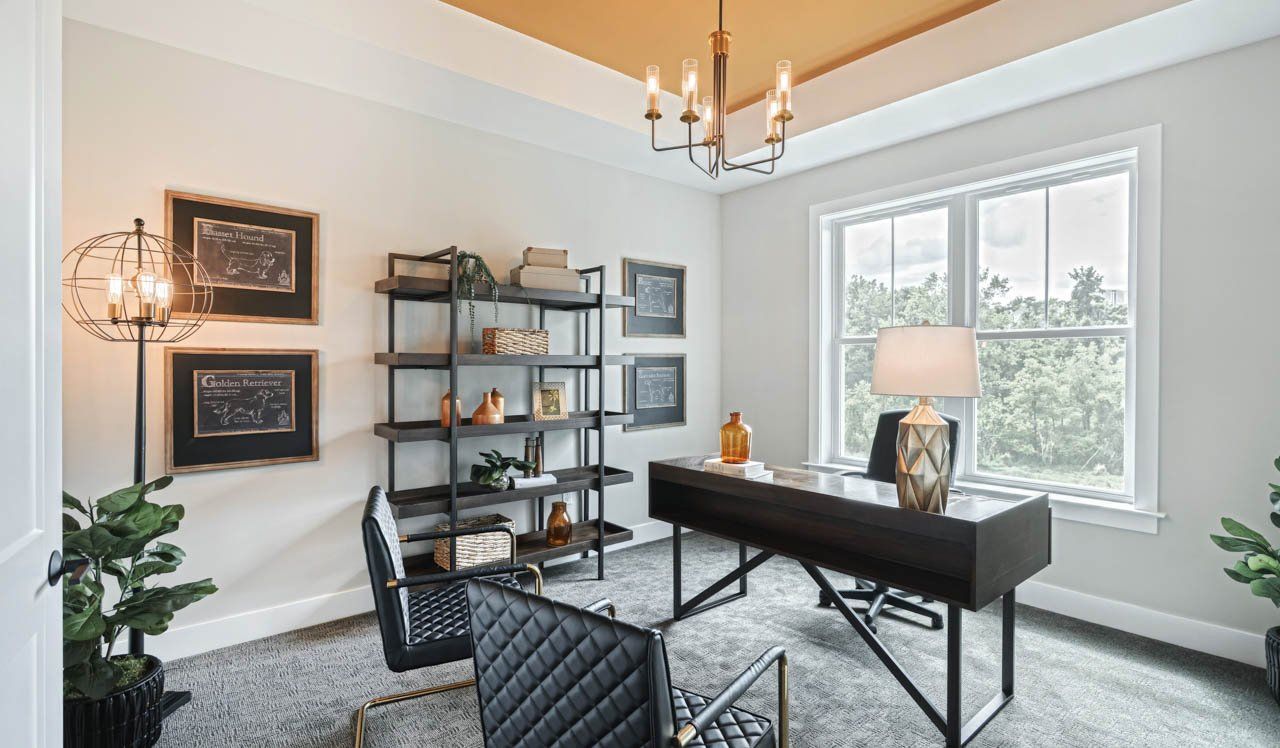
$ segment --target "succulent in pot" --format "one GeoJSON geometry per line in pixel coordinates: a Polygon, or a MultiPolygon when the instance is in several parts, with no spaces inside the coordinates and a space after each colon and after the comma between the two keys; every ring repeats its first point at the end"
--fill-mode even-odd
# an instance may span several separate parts
{"type": "Polygon", "coordinates": [[[508,470],[513,469],[522,470],[533,470],[533,463],[514,457],[506,457],[496,450],[488,452],[479,452],[480,456],[484,458],[486,464],[480,465],[471,465],[471,480],[479,485],[495,491],[504,490],[509,486],[508,470]]]}
{"type": "MultiPolygon", "coordinates": [[[[1220,522],[1229,535],[1210,535],[1211,540],[1224,550],[1245,555],[1224,571],[1232,580],[1248,585],[1253,595],[1270,600],[1275,607],[1280,608],[1280,548],[1272,546],[1266,537],[1235,520],[1223,517],[1220,522]]],[[[1268,685],[1275,699],[1280,703],[1280,624],[1267,631],[1265,641],[1268,685]]],[[[1280,528],[1280,484],[1270,483],[1269,499],[1271,506],[1269,518],[1273,526],[1280,528]]],[[[1280,457],[1274,461],[1275,468],[1280,472],[1280,457]]]]}
{"type": "Polygon", "coordinates": [[[170,475],[124,488],[86,503],[63,492],[63,555],[77,571],[63,582],[64,684],[64,744],[68,746],[145,746],[154,744],[160,733],[160,698],[163,694],[163,666],[156,657],[117,654],[115,648],[122,634],[132,628],[152,636],[165,632],[175,612],[217,591],[210,578],[166,587],[154,584],[157,576],[175,571],[186,555],[181,548],[157,539],[176,530],[186,510],[180,505],[158,505],[147,500],[148,495],[173,483],[170,475]]]}

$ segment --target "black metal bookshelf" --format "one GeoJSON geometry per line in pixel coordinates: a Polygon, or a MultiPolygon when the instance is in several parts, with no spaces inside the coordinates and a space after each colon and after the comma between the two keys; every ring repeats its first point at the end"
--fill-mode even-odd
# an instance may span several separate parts
{"type": "MultiPolygon", "coordinates": [[[[631,539],[632,530],[605,520],[605,487],[632,482],[633,473],[604,464],[607,426],[631,423],[633,414],[605,410],[605,367],[634,364],[633,357],[605,353],[605,318],[607,310],[634,306],[634,298],[605,294],[605,267],[597,266],[579,271],[583,276],[596,276],[601,293],[592,293],[592,277],[587,277],[585,293],[498,285],[498,303],[514,303],[537,308],[539,329],[545,329],[548,310],[579,315],[581,353],[572,355],[507,355],[459,354],[458,250],[456,246],[425,255],[388,254],[388,276],[375,283],[375,291],[388,297],[387,351],[374,354],[375,363],[387,367],[387,422],[374,424],[374,434],[387,440],[388,460],[387,496],[397,519],[448,514],[451,527],[456,526],[459,511],[517,501],[537,500],[537,529],[517,536],[517,558],[524,563],[540,563],[563,556],[596,554],[599,580],[604,578],[604,547],[631,539]],[[541,382],[547,369],[575,370],[578,380],[578,408],[562,420],[534,421],[531,415],[507,415],[503,424],[475,424],[456,413],[447,427],[438,420],[397,421],[395,380],[398,370],[448,370],[449,391],[458,396],[461,369],[489,366],[534,367],[541,382]],[[458,449],[460,439],[509,434],[538,434],[569,429],[583,434],[579,464],[547,471],[557,476],[557,484],[496,492],[459,480],[458,449]],[[449,353],[400,352],[395,347],[397,301],[449,304],[449,353]],[[399,489],[396,479],[396,450],[399,443],[437,441],[449,444],[449,482],[431,486],[399,489]],[[567,493],[579,493],[579,521],[574,523],[569,545],[553,547],[546,542],[544,497],[567,493]],[[398,262],[435,264],[448,267],[447,280],[397,274],[398,262]],[[591,462],[589,435],[593,430],[596,437],[596,460],[591,462]],[[590,493],[597,495],[597,510],[592,520],[590,493]],[[596,340],[595,353],[590,352],[592,331],[596,340]],[[589,371],[597,373],[591,389],[589,371]],[[594,407],[587,390],[594,389],[594,407]]],[[[439,571],[430,553],[404,558],[407,573],[439,571]]],[[[493,290],[485,285],[475,287],[476,301],[493,299],[493,290]]]]}

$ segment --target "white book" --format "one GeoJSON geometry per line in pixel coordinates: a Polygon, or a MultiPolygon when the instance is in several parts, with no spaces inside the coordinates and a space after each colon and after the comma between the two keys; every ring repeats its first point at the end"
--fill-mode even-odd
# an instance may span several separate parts
{"type": "Polygon", "coordinates": [[[752,461],[744,463],[725,463],[719,458],[712,458],[704,461],[704,470],[721,474],[745,478],[756,478],[766,472],[764,462],[752,461]]]}

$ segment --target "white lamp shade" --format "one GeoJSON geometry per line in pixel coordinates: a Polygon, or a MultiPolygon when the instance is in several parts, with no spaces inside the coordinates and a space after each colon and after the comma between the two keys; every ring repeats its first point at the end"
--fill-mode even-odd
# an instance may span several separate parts
{"type": "Polygon", "coordinates": [[[872,394],[923,397],[977,397],[981,395],[974,328],[948,325],[918,325],[880,328],[878,332],[870,390],[872,394]]]}

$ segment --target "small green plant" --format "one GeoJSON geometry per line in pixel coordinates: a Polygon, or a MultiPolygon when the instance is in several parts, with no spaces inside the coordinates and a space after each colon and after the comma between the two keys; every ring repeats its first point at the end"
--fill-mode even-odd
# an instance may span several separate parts
{"type": "Polygon", "coordinates": [[[500,312],[498,284],[487,264],[479,254],[461,250],[458,254],[458,275],[457,279],[459,296],[467,301],[470,321],[470,331],[473,339],[475,335],[475,309],[476,285],[483,284],[488,286],[494,307],[496,323],[500,312]]]}
{"type": "Polygon", "coordinates": [[[94,501],[83,502],[67,493],[63,494],[63,546],[67,561],[87,562],[88,567],[78,583],[63,583],[64,667],[64,695],[69,698],[86,697],[97,700],[117,688],[129,685],[143,676],[145,662],[141,658],[111,657],[118,637],[129,627],[153,636],[165,632],[175,612],[218,590],[210,579],[164,587],[148,583],[156,576],[175,571],[185,557],[183,549],[156,539],[177,529],[185,511],[182,505],[160,505],[146,501],[147,494],[167,487],[174,478],[165,475],[157,480],[123,488],[94,501]],[[107,577],[113,577],[118,592],[114,604],[107,605],[107,577]]]}
{"type": "Polygon", "coordinates": [[[522,471],[534,469],[534,463],[513,457],[506,457],[496,450],[489,452],[479,452],[480,456],[484,458],[486,465],[473,465],[471,469],[471,481],[494,490],[501,490],[506,488],[508,480],[507,475],[508,470],[514,468],[522,471]]]}
{"type": "MultiPolygon", "coordinates": [[[[1234,520],[1223,517],[1220,522],[1230,536],[1210,535],[1211,540],[1222,549],[1231,552],[1244,552],[1243,559],[1237,560],[1233,566],[1223,570],[1231,579],[1248,585],[1254,595],[1268,599],[1280,609],[1280,551],[1272,546],[1263,535],[1234,520]]],[[[1270,483],[1271,492],[1269,498],[1272,508],[1269,519],[1275,527],[1280,528],[1280,484],[1270,483]]],[[[1273,463],[1280,472],[1280,457],[1273,463]]]]}

